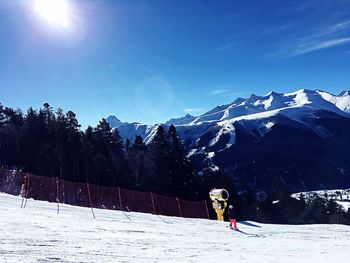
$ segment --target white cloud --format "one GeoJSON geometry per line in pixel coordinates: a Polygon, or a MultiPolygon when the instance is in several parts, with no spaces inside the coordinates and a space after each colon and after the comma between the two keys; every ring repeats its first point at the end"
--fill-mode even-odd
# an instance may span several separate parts
{"type": "Polygon", "coordinates": [[[270,27],[260,32],[259,32],[262,36],[269,35],[279,34],[290,29],[292,26],[292,24],[290,23],[286,24],[280,25],[274,27],[270,27]]]}
{"type": "Polygon", "coordinates": [[[248,94],[246,92],[238,91],[234,91],[237,90],[237,86],[233,84],[227,84],[225,85],[218,85],[213,87],[209,94],[213,96],[228,98],[232,97],[233,98],[239,96],[244,96],[248,94]]]}
{"type": "Polygon", "coordinates": [[[306,36],[294,37],[288,40],[278,51],[273,53],[272,56],[294,57],[306,54],[312,52],[327,49],[338,46],[344,45],[350,42],[350,20],[343,20],[336,23],[330,24],[326,26],[314,28],[311,33],[306,36]]]}
{"type": "Polygon", "coordinates": [[[184,112],[189,113],[195,113],[202,112],[205,110],[202,108],[187,108],[183,109],[184,112]]]}
{"type": "Polygon", "coordinates": [[[350,26],[350,20],[342,22],[341,22],[334,25],[330,27],[330,31],[336,31],[340,30],[345,29],[349,26],[350,26]]]}
{"type": "Polygon", "coordinates": [[[293,57],[301,55],[315,51],[329,48],[346,44],[346,43],[350,42],[350,37],[345,37],[343,38],[339,38],[324,40],[320,40],[320,42],[309,43],[303,44],[299,44],[299,46],[288,56],[293,57]]]}
{"type": "Polygon", "coordinates": [[[230,92],[226,89],[215,89],[217,90],[213,90],[211,93],[211,95],[217,95],[224,94],[230,92]]]}
{"type": "Polygon", "coordinates": [[[225,45],[220,47],[215,50],[217,51],[221,51],[229,49],[233,47],[235,45],[231,44],[227,44],[225,45]]]}

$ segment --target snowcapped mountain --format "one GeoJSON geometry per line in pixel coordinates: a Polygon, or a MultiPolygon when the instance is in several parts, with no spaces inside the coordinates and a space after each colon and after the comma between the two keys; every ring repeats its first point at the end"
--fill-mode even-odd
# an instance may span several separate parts
{"type": "Polygon", "coordinates": [[[111,126],[113,128],[118,128],[118,130],[122,138],[125,140],[128,138],[132,142],[134,141],[136,136],[139,135],[143,138],[146,144],[148,144],[152,139],[157,129],[158,125],[145,125],[138,123],[125,123],[119,127],[115,127],[111,126]]]}
{"type": "Polygon", "coordinates": [[[305,113],[309,113],[315,110],[328,110],[342,115],[345,113],[350,113],[350,98],[349,91],[343,92],[339,95],[335,96],[327,92],[308,90],[303,89],[292,93],[279,93],[271,92],[264,96],[257,96],[253,94],[247,99],[238,98],[232,103],[227,105],[219,106],[195,119],[192,123],[198,123],[208,121],[223,121],[228,120],[235,121],[245,119],[249,120],[266,118],[277,114],[281,114],[292,119],[300,121],[305,115],[305,113]]]}
{"type": "MultiPolygon", "coordinates": [[[[212,164],[212,168],[225,173],[234,174],[245,166],[248,170],[243,173],[249,174],[245,181],[249,185],[262,185],[259,179],[262,173],[270,174],[266,165],[261,165],[265,172],[252,171],[254,166],[248,162],[259,163],[259,159],[270,158],[279,159],[277,155],[284,156],[278,169],[280,173],[291,172],[291,167],[287,160],[297,160],[302,155],[304,159],[300,160],[303,172],[296,172],[301,174],[298,179],[290,178],[293,185],[297,184],[296,191],[329,185],[330,187],[344,186],[343,183],[350,185],[350,136],[350,91],[343,91],[337,96],[324,91],[303,89],[290,93],[281,93],[271,92],[263,96],[252,95],[248,98],[238,98],[231,103],[226,105],[218,106],[202,115],[195,117],[188,115],[178,119],[172,119],[162,125],[167,129],[170,124],[174,124],[180,136],[184,141],[190,157],[196,161],[198,167],[208,162],[212,164]],[[330,157],[333,167],[332,174],[339,174],[339,178],[333,181],[339,185],[330,185],[331,181],[317,181],[317,174],[322,165],[316,161],[325,160],[330,157]],[[312,158],[317,164],[312,175],[307,175],[314,178],[308,184],[304,177],[307,172],[307,164],[312,158]],[[314,152],[317,148],[320,152],[314,152]],[[245,160],[239,160],[244,156],[245,160]]],[[[141,135],[146,143],[150,142],[159,125],[123,124],[110,122],[112,127],[117,127],[122,137],[133,140],[136,135],[141,135]]],[[[280,179],[286,183],[285,179],[280,179]]]]}
{"type": "MultiPolygon", "coordinates": [[[[256,135],[264,136],[275,124],[274,117],[278,116],[282,116],[293,121],[297,122],[301,125],[305,125],[322,135],[322,130],[315,126],[311,127],[306,119],[312,116],[312,114],[318,111],[329,111],[345,117],[350,117],[350,91],[343,91],[337,96],[321,91],[307,90],[303,89],[292,93],[281,93],[271,92],[264,96],[251,95],[248,99],[238,98],[230,104],[218,106],[204,114],[197,117],[188,114],[182,117],[171,119],[163,124],[166,127],[172,124],[176,126],[183,139],[191,141],[191,147],[195,144],[202,135],[210,130],[216,130],[216,136],[211,138],[208,146],[213,146],[220,142],[220,138],[224,136],[229,137],[228,143],[225,147],[230,146],[234,143],[235,129],[234,124],[241,124],[256,135]]],[[[147,144],[154,133],[158,125],[147,125],[136,123],[123,123],[114,116],[109,116],[107,120],[113,129],[117,127],[123,138],[134,139],[136,135],[141,135],[147,144]]]]}
{"type": "Polygon", "coordinates": [[[120,121],[116,116],[112,115],[111,115],[106,118],[106,120],[112,129],[113,129],[117,128],[120,134],[124,140],[129,139],[133,142],[135,139],[136,135],[141,135],[145,142],[148,143],[150,142],[155,132],[158,125],[144,125],[136,122],[132,123],[124,122],[120,121]]]}
{"type": "Polygon", "coordinates": [[[165,125],[172,125],[170,124],[177,125],[185,125],[190,123],[197,118],[189,114],[188,114],[184,116],[179,118],[173,118],[166,122],[165,125]]]}
{"type": "Polygon", "coordinates": [[[111,115],[107,117],[106,120],[109,124],[111,127],[116,128],[117,128],[125,124],[126,123],[121,122],[116,116],[111,115]]]}

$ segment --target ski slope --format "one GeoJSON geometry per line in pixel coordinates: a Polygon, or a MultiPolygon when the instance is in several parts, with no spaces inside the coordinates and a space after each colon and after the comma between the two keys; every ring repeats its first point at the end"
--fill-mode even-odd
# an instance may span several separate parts
{"type": "Polygon", "coordinates": [[[57,216],[57,204],[39,201],[29,200],[25,209],[21,209],[21,198],[0,193],[0,262],[226,262],[309,262],[346,262],[350,256],[349,246],[350,236],[350,227],[341,225],[303,225],[299,226],[283,225],[272,225],[249,222],[239,222],[238,226],[242,232],[233,231],[226,227],[227,223],[201,219],[188,219],[129,212],[126,216],[123,212],[98,209],[94,209],[97,219],[93,219],[90,209],[65,205],[60,205],[60,214],[57,216]]]}

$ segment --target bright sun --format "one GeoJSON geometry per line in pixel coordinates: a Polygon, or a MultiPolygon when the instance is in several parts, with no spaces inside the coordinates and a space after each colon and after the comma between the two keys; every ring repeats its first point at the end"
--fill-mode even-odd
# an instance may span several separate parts
{"type": "Polygon", "coordinates": [[[65,28],[69,28],[70,26],[70,19],[71,13],[70,6],[68,0],[34,0],[34,12],[39,16],[47,23],[53,26],[59,26],[65,28]]]}

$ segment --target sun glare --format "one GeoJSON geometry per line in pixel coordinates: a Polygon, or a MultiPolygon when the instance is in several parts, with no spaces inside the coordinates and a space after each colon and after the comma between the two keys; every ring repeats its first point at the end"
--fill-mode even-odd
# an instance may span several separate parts
{"type": "Polygon", "coordinates": [[[65,28],[69,28],[70,26],[70,12],[71,12],[68,0],[34,0],[34,12],[40,17],[47,23],[53,26],[59,26],[65,28]]]}

